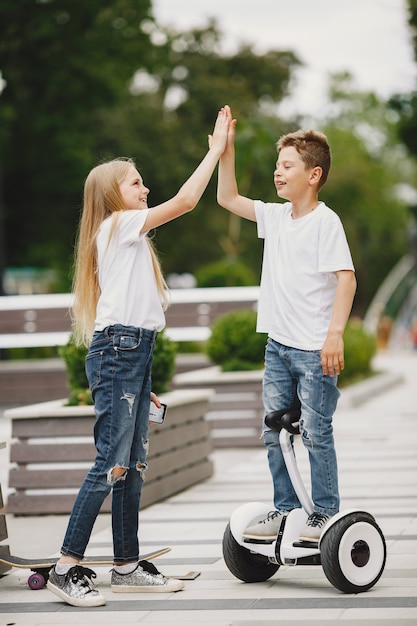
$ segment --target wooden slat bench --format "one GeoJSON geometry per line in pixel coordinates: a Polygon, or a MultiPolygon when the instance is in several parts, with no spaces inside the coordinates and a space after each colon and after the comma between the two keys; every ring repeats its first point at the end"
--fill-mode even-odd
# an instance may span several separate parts
{"type": "MultiPolygon", "coordinates": [[[[0,350],[8,348],[54,346],[64,345],[68,340],[71,328],[70,310],[73,300],[72,294],[38,294],[29,296],[0,296],[0,350]]],[[[220,315],[232,310],[250,308],[256,309],[259,293],[259,287],[223,287],[219,288],[176,289],[169,290],[171,304],[166,313],[166,334],[175,341],[205,341],[210,335],[210,325],[220,315]]]]}
{"type": "MultiPolygon", "coordinates": [[[[5,413],[12,421],[12,443],[10,453],[12,468],[9,475],[9,487],[16,490],[8,499],[7,512],[19,515],[65,514],[70,512],[78,489],[95,456],[92,434],[94,422],[93,407],[64,407],[61,402],[49,402],[36,405],[9,410],[5,413]]],[[[209,425],[205,418],[212,390],[196,390],[173,391],[160,397],[169,405],[166,421],[162,426],[151,425],[148,462],[141,502],[141,509],[212,476],[213,467],[209,455],[212,449],[209,425]]],[[[111,510],[111,497],[105,500],[102,509],[103,513],[111,510]]]]}
{"type": "MultiPolygon", "coordinates": [[[[66,343],[70,335],[71,321],[69,312],[73,299],[72,294],[40,294],[29,296],[0,296],[0,360],[3,351],[12,348],[56,347],[66,343]]],[[[204,342],[210,335],[210,325],[220,315],[233,310],[245,308],[256,309],[259,292],[259,287],[232,287],[226,288],[176,289],[170,291],[171,304],[166,313],[167,326],[165,331],[167,336],[175,342],[204,342]]],[[[0,405],[5,406],[14,406],[63,398],[68,394],[65,369],[62,359],[45,359],[29,362],[0,361],[0,405]]]]}
{"type": "Polygon", "coordinates": [[[8,407],[60,399],[69,395],[67,380],[68,376],[63,359],[58,358],[6,361],[0,361],[0,404],[4,407],[8,407]]]}

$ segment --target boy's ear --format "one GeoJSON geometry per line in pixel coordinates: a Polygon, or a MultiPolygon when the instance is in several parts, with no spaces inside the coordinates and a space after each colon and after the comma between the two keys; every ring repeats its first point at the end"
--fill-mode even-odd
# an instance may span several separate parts
{"type": "Polygon", "coordinates": [[[320,166],[316,166],[311,170],[310,175],[310,181],[312,185],[317,185],[319,182],[321,178],[322,174],[322,169],[320,166]]]}

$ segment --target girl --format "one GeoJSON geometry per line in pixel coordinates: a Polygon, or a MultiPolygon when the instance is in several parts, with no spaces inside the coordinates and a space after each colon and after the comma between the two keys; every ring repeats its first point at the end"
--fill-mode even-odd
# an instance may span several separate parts
{"type": "Polygon", "coordinates": [[[86,372],[94,401],[96,418],[94,433],[97,456],[79,491],[70,518],[61,551],[61,557],[49,576],[48,589],[72,606],[93,607],[105,604],[105,598],[92,584],[95,573],[79,564],[83,557],[96,519],[105,498],[112,489],[112,524],[114,559],[111,586],[113,592],[168,592],[182,590],[183,584],[146,571],[139,565],[138,515],[143,476],[147,466],[148,421],[151,398],[159,408],[159,399],[151,391],[152,355],[157,334],[165,325],[164,309],[167,304],[167,288],[156,256],[147,235],[149,231],[193,209],[202,195],[226,145],[229,119],[223,108],[218,115],[207,154],[194,172],[173,198],[149,210],[147,202],[149,192],[132,160],[118,159],[96,166],[87,177],[84,192],[84,203],[77,244],[74,287],[74,334],[77,342],[90,345],[86,360],[86,372]]]}

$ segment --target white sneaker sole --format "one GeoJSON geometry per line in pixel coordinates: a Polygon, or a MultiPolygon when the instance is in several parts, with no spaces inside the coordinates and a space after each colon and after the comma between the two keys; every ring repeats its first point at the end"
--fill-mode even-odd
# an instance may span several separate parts
{"type": "Polygon", "coordinates": [[[185,585],[182,581],[176,581],[175,583],[171,582],[167,585],[147,585],[143,586],[121,585],[111,585],[111,589],[113,593],[163,593],[176,592],[184,589],[185,585]]]}
{"type": "Polygon", "coordinates": [[[90,598],[74,598],[65,593],[62,589],[54,585],[48,580],[47,587],[50,591],[63,600],[68,604],[72,606],[79,607],[86,607],[88,608],[93,607],[102,606],[106,604],[106,599],[101,594],[94,596],[90,598]]]}
{"type": "Polygon", "coordinates": [[[298,540],[298,541],[303,542],[318,543],[320,538],[321,537],[316,537],[300,536],[298,540]]]}

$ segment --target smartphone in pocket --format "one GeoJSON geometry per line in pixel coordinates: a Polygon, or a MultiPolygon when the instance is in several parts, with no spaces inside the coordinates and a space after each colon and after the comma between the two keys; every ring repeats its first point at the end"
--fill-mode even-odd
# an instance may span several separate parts
{"type": "Polygon", "coordinates": [[[150,406],[149,421],[159,424],[162,424],[164,421],[167,409],[167,405],[162,403],[160,408],[157,407],[154,402],[151,401],[150,406]]]}

